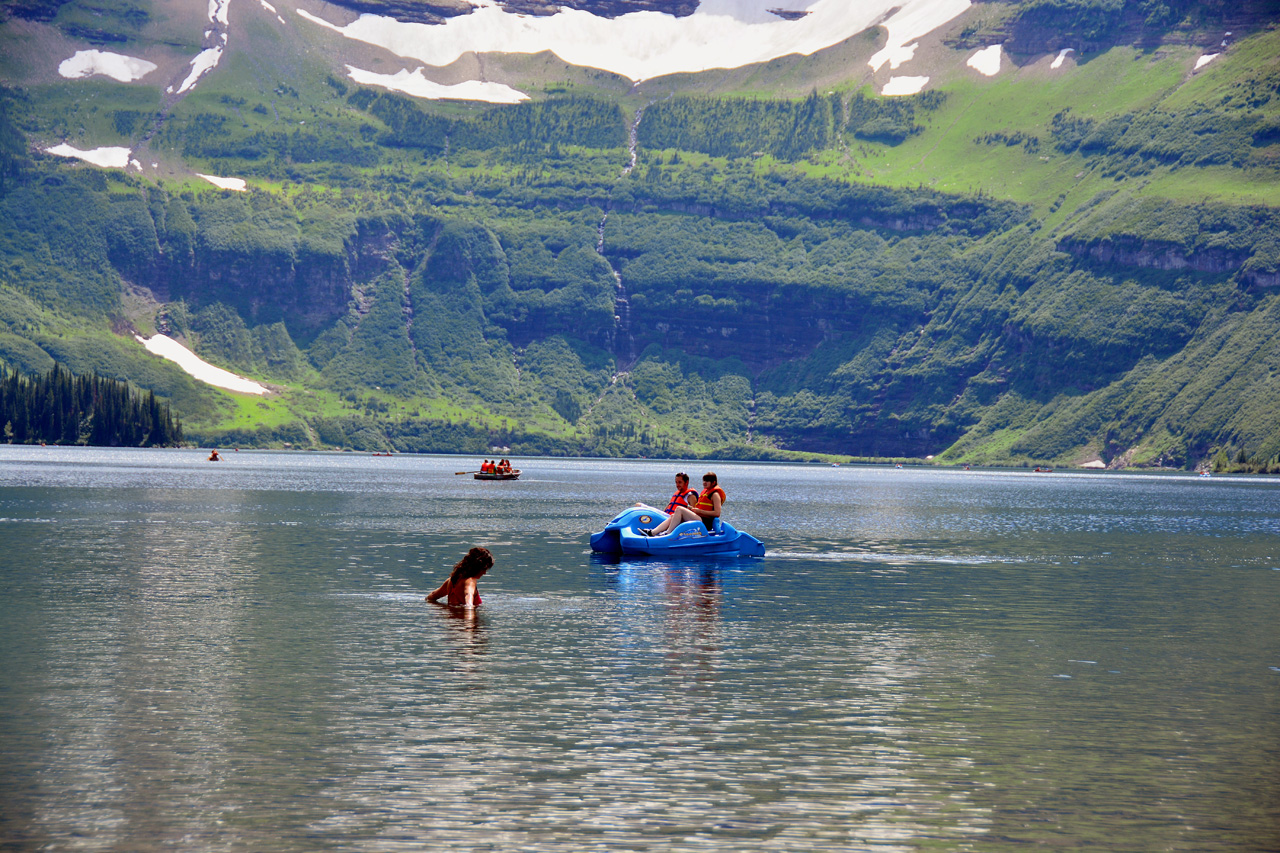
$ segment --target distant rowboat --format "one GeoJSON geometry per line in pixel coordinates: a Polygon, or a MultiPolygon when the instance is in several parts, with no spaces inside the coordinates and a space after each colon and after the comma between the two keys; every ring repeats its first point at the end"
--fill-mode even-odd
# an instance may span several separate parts
{"type": "Polygon", "coordinates": [[[513,469],[508,472],[479,472],[473,473],[473,479],[478,480],[514,480],[518,479],[521,473],[520,469],[513,469]]]}

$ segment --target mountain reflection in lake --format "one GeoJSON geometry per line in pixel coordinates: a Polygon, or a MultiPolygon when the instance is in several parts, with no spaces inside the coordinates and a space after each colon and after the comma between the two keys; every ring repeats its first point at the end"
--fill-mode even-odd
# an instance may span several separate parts
{"type": "Polygon", "coordinates": [[[766,558],[675,562],[605,558],[589,553],[586,537],[625,504],[664,500],[673,471],[704,468],[656,461],[522,460],[520,482],[484,483],[452,475],[473,459],[233,452],[218,466],[199,452],[0,447],[0,738],[0,838],[6,848],[65,850],[791,850],[1050,849],[1247,851],[1280,849],[1280,482],[1253,479],[713,464],[729,495],[725,515],[768,545],[766,558]],[[468,615],[422,601],[472,544],[489,546],[498,564],[480,583],[484,605],[468,615]]]}

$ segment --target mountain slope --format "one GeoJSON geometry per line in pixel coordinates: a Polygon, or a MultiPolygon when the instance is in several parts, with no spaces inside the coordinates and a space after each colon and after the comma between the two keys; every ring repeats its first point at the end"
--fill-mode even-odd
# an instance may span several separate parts
{"type": "MultiPolygon", "coordinates": [[[[958,462],[1201,466],[1222,453],[1267,459],[1280,453],[1274,374],[1280,256],[1276,192],[1280,151],[1280,35],[1270,28],[1271,3],[1240,7],[1127,3],[916,4],[936,25],[917,33],[897,18],[808,55],[640,81],[544,55],[476,54],[417,74],[434,86],[499,85],[532,98],[512,106],[422,98],[353,82],[353,67],[403,82],[403,59],[314,23],[306,15],[351,23],[331,8],[245,2],[205,13],[158,2],[83,33],[80,0],[49,10],[20,9],[0,30],[7,86],[0,132],[0,244],[7,270],[0,284],[0,360],[38,370],[55,360],[131,380],[172,398],[189,435],[225,442],[439,450],[628,454],[927,456],[958,462]],[[144,352],[132,336],[171,334],[210,361],[272,385],[274,393],[255,400],[203,386],[144,352]],[[67,79],[22,41],[100,64],[103,74],[67,79]],[[102,159],[111,145],[128,154],[123,170],[45,153],[60,142],[102,159]],[[157,66],[129,83],[102,75],[129,65],[100,56],[115,51],[157,66]],[[928,79],[919,95],[880,96],[898,79],[928,79]]],[[[766,27],[766,10],[739,3],[742,26],[766,27]]]]}

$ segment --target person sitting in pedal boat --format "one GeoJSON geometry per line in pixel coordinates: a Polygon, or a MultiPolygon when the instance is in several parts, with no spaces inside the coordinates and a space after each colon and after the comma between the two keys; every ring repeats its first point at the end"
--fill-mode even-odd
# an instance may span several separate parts
{"type": "Polygon", "coordinates": [[[675,475],[675,491],[665,508],[665,512],[669,515],[673,513],[677,507],[686,507],[691,506],[697,502],[698,492],[690,488],[688,475],[682,471],[675,475]]]}
{"type": "Polygon", "coordinates": [[[714,472],[709,472],[703,476],[703,490],[699,493],[696,503],[691,507],[687,505],[677,506],[673,508],[669,517],[656,527],[642,532],[649,536],[662,536],[686,521],[701,520],[709,531],[713,529],[715,519],[721,516],[722,507],[726,497],[724,490],[718,486],[718,478],[714,472]]]}

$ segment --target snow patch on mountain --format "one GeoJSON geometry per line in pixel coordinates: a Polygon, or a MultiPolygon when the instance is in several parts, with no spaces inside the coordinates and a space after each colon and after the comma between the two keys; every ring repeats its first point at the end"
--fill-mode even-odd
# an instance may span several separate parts
{"type": "Polygon", "coordinates": [[[149,339],[135,335],[136,339],[150,352],[175,363],[190,375],[202,382],[229,390],[256,395],[266,394],[269,390],[258,383],[209,364],[176,341],[163,334],[158,334],[149,339]]]}
{"type": "Polygon", "coordinates": [[[247,183],[244,179],[223,177],[197,173],[197,176],[222,189],[237,191],[247,191],[247,183]]]}
{"type": "Polygon", "coordinates": [[[911,60],[914,56],[915,51],[919,45],[917,41],[909,45],[882,49],[870,63],[875,71],[887,61],[890,69],[895,70],[901,65],[911,60]]]}
{"type": "Polygon", "coordinates": [[[1001,45],[996,44],[978,51],[968,59],[966,64],[985,76],[994,76],[1000,71],[1002,52],[1001,45]]]}
{"type": "Polygon", "coordinates": [[[489,4],[436,25],[400,22],[388,17],[365,14],[346,26],[339,26],[298,8],[298,16],[352,39],[385,48],[395,54],[437,67],[449,65],[467,52],[498,52],[532,54],[550,50],[569,64],[611,71],[637,81],[665,75],[745,66],[792,54],[808,55],[841,42],[877,23],[896,8],[883,24],[891,35],[884,63],[897,56],[899,64],[910,57],[908,44],[968,9],[970,0],[801,0],[794,10],[809,13],[790,21],[769,11],[777,0],[704,0],[693,14],[682,18],[646,10],[608,19],[570,8],[549,16],[518,15],[489,4]]]}
{"type": "Polygon", "coordinates": [[[59,64],[58,71],[62,77],[70,79],[89,77],[95,75],[107,76],[120,82],[131,82],[140,79],[156,69],[157,65],[146,60],[110,52],[95,50],[81,50],[59,64]]]}
{"type": "MultiPolygon", "coordinates": [[[[870,58],[868,65],[877,72],[887,62],[892,70],[913,58],[918,39],[963,13],[971,5],[970,0],[916,0],[916,2],[906,2],[881,24],[888,34],[886,45],[870,58]]],[[[897,4],[884,2],[877,13],[882,14],[897,4]]]]}
{"type": "Polygon", "coordinates": [[[1062,66],[1068,53],[1074,52],[1073,48],[1063,48],[1057,55],[1051,64],[1050,68],[1056,70],[1062,66]]]}
{"type": "Polygon", "coordinates": [[[285,22],[278,12],[275,6],[265,0],[258,0],[264,9],[276,17],[276,18],[281,24],[285,24],[285,22]]]}
{"type": "MultiPolygon", "coordinates": [[[[223,51],[222,45],[201,51],[191,62],[191,71],[176,91],[180,94],[188,91],[193,88],[199,79],[215,67],[220,61],[223,51]]],[[[171,86],[169,91],[173,91],[171,86]]]]}
{"type": "MultiPolygon", "coordinates": [[[[206,41],[216,33],[218,43],[201,51],[191,62],[191,70],[182,83],[176,87],[176,93],[181,94],[191,90],[201,78],[218,65],[227,46],[228,36],[226,28],[229,22],[229,10],[230,0],[208,0],[208,16],[210,23],[215,25],[214,29],[205,32],[206,41]]],[[[167,93],[175,93],[175,87],[171,85],[165,89],[167,93]]]]}
{"type": "Polygon", "coordinates": [[[104,168],[125,168],[129,163],[131,155],[131,149],[124,147],[101,147],[90,150],[81,150],[65,143],[54,146],[43,150],[56,156],[79,159],[104,168]]]}
{"type": "Polygon", "coordinates": [[[504,104],[511,104],[529,100],[529,96],[506,85],[492,82],[470,81],[452,85],[439,84],[426,79],[423,68],[419,67],[413,72],[403,69],[392,75],[375,73],[347,65],[348,74],[353,81],[362,85],[376,86],[401,92],[416,97],[435,100],[447,99],[477,101],[504,104]]]}
{"type": "Polygon", "coordinates": [[[1195,65],[1194,70],[1199,70],[1216,58],[1219,54],[1206,54],[1199,57],[1195,65]]]}
{"type": "Polygon", "coordinates": [[[926,76],[899,76],[891,78],[881,91],[882,96],[905,96],[917,94],[923,90],[930,78],[926,76]]]}

